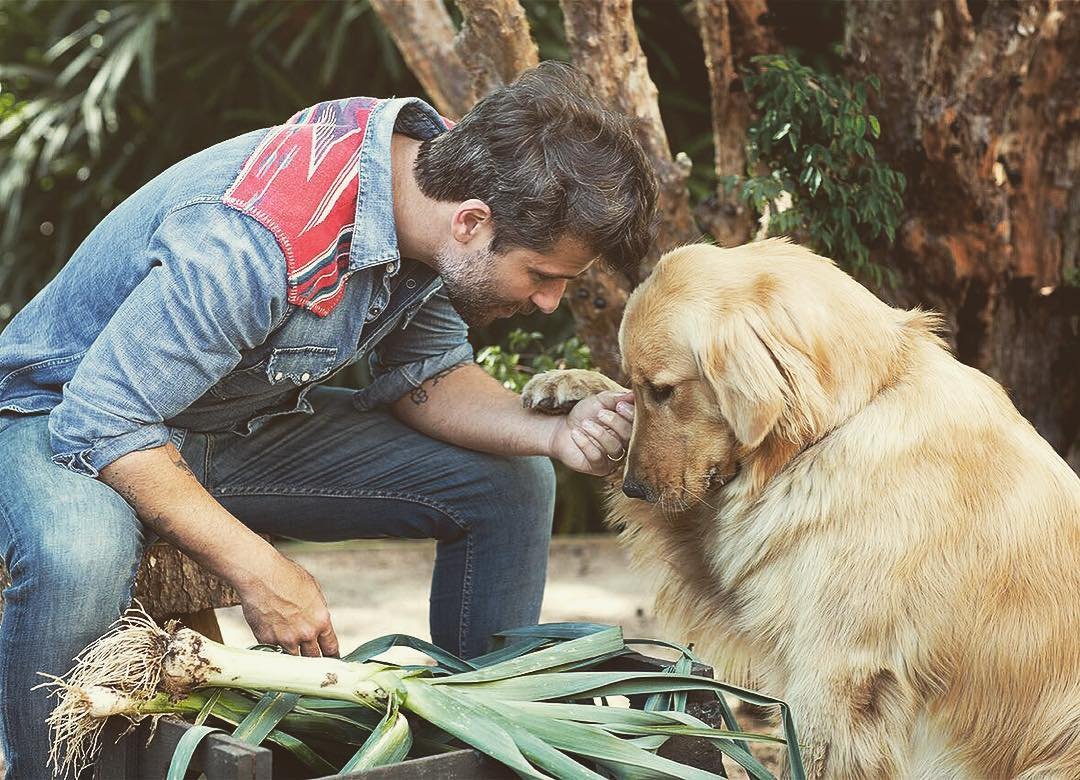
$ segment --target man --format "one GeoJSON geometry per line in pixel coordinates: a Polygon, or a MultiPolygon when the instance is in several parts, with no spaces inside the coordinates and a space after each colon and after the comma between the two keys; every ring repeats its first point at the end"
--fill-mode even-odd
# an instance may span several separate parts
{"type": "Polygon", "coordinates": [[[0,542],[11,577],[0,634],[0,712],[11,777],[42,777],[47,747],[45,692],[30,692],[39,671],[57,674],[128,605],[142,550],[150,538],[161,535],[236,587],[255,637],[305,655],[338,654],[338,643],[322,593],[311,575],[267,544],[257,533],[318,541],[365,537],[426,537],[440,540],[430,599],[432,639],[457,654],[478,655],[492,631],[536,621],[543,590],[554,486],[549,455],[580,471],[600,475],[617,468],[629,436],[632,398],[608,394],[585,399],[565,418],[530,412],[473,363],[466,327],[532,309],[554,312],[567,284],[598,258],[632,273],[652,238],[656,182],[626,120],[599,107],[570,68],[547,62],[482,101],[454,128],[419,99],[332,101],[300,112],[284,125],[239,136],[181,161],[142,188],[101,221],[57,277],[0,333],[0,542]],[[374,382],[359,392],[318,386],[338,370],[367,355],[374,382]]]}

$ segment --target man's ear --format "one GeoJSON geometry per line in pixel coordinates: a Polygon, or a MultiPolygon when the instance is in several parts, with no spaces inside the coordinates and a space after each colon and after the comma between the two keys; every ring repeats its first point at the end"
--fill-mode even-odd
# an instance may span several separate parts
{"type": "Polygon", "coordinates": [[[477,199],[470,199],[460,203],[453,213],[451,219],[451,234],[455,241],[463,244],[467,244],[479,239],[485,244],[488,239],[487,234],[491,229],[491,211],[489,207],[484,201],[477,199]]]}
{"type": "Polygon", "coordinates": [[[715,332],[705,336],[697,351],[696,358],[703,376],[713,390],[721,413],[732,427],[739,442],[749,449],[756,448],[773,429],[784,410],[785,398],[784,391],[785,381],[771,352],[749,323],[739,317],[728,317],[720,327],[723,332],[715,332]]]}

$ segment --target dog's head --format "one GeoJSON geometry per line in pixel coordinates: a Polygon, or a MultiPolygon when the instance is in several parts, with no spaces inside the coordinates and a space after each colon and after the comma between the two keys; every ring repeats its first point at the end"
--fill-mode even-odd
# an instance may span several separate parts
{"type": "Polygon", "coordinates": [[[844,416],[853,413],[880,387],[891,356],[897,350],[898,312],[885,305],[830,262],[783,240],[770,240],[731,249],[696,244],[669,252],[628,301],[619,335],[624,369],[635,395],[635,421],[624,478],[624,493],[675,508],[696,504],[743,469],[758,467],[754,482],[765,479],[844,416]]]}

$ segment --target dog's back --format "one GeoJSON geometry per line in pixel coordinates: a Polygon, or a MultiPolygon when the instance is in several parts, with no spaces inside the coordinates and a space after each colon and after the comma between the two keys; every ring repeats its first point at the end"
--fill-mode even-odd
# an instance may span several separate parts
{"type": "Polygon", "coordinates": [[[973,777],[1015,777],[1026,771],[1035,776],[1080,777],[1080,479],[1020,415],[997,382],[959,362],[914,327],[909,362],[866,408],[841,429],[828,460],[857,466],[857,478],[875,487],[838,500],[833,512],[849,520],[848,531],[867,536],[867,556],[890,568],[876,572],[878,594],[892,609],[868,615],[869,622],[889,626],[898,648],[903,648],[911,686],[924,703],[911,748],[911,777],[943,777],[945,767],[966,767],[973,777]]]}
{"type": "MultiPolygon", "coordinates": [[[[889,482],[888,474],[877,475],[887,487],[871,500],[892,504],[888,511],[906,514],[893,542],[906,548],[897,573],[906,589],[912,630],[919,634],[919,665],[913,679],[924,687],[927,725],[951,737],[946,744],[948,761],[969,767],[975,777],[1080,777],[1080,479],[1022,417],[997,383],[931,344],[918,351],[894,398],[887,391],[880,396],[881,413],[898,424],[879,468],[910,477],[889,482]]],[[[928,742],[914,745],[913,760],[929,759],[941,738],[932,736],[928,742]]],[[[890,533],[886,524],[875,533],[890,533]]]]}

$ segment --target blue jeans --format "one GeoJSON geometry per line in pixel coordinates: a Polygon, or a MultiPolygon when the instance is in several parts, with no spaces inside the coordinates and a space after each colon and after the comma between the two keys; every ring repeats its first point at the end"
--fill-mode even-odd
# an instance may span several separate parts
{"type": "MultiPolygon", "coordinates": [[[[275,417],[247,437],[226,433],[188,433],[180,451],[201,482],[222,505],[253,530],[288,538],[317,541],[383,537],[433,538],[439,541],[430,597],[430,627],[434,643],[466,657],[483,653],[491,632],[537,621],[543,593],[554,498],[554,474],[548,459],[491,456],[439,442],[409,428],[384,411],[357,412],[349,390],[316,387],[309,395],[315,414],[275,417]]],[[[4,610],[0,633],[0,722],[9,778],[35,780],[46,777],[47,731],[44,721],[52,706],[43,689],[29,690],[44,679],[37,672],[62,675],[82,648],[100,635],[130,602],[134,578],[149,534],[124,500],[106,484],[52,464],[46,415],[0,418],[0,547],[13,583],[4,593],[4,610]]]]}

